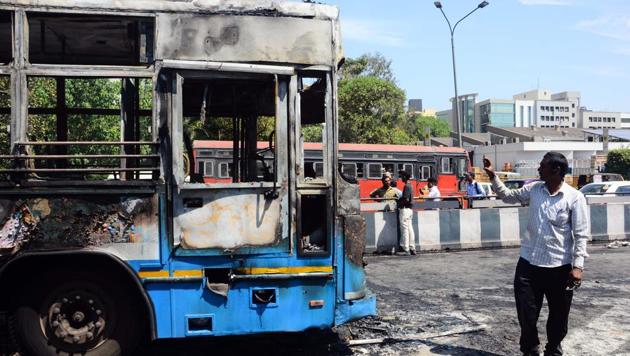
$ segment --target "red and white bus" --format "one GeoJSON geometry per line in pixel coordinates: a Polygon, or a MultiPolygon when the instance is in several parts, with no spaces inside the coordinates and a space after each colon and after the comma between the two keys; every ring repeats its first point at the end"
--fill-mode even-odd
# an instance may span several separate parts
{"type": "MultiPolygon", "coordinates": [[[[410,173],[415,196],[421,195],[419,191],[427,184],[428,177],[435,177],[442,196],[462,196],[458,185],[460,178],[465,172],[470,171],[470,161],[467,153],[463,148],[407,145],[366,144],[340,143],[339,148],[339,160],[342,172],[345,176],[354,178],[360,183],[360,198],[369,198],[371,192],[381,186],[381,179],[384,172],[390,172],[397,181],[400,190],[403,186],[397,171],[405,170],[410,173]]],[[[194,173],[206,183],[231,181],[231,173],[234,162],[232,158],[232,141],[195,140],[193,144],[195,166],[194,173]]],[[[324,174],[321,150],[321,143],[304,143],[304,179],[316,179],[324,174]]],[[[272,174],[272,158],[268,142],[258,142],[260,157],[257,163],[257,174],[262,179],[265,174],[272,174]]]]}

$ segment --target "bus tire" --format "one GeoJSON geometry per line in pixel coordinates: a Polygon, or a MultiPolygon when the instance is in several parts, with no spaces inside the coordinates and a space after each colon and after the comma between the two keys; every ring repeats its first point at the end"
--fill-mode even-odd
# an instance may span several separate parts
{"type": "Polygon", "coordinates": [[[89,356],[107,356],[132,355],[143,339],[141,324],[140,308],[133,305],[133,298],[125,294],[120,287],[111,282],[92,282],[98,277],[80,273],[64,273],[63,281],[56,281],[52,275],[41,276],[50,283],[24,285],[18,295],[17,302],[13,310],[13,333],[17,346],[24,355],[39,356],[82,355],[89,356]]]}

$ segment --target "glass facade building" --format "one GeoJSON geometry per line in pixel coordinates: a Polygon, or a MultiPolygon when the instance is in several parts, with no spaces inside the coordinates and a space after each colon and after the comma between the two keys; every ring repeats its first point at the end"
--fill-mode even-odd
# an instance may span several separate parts
{"type": "Polygon", "coordinates": [[[506,100],[494,100],[490,99],[479,103],[478,105],[480,128],[480,132],[487,132],[487,126],[491,126],[504,128],[515,127],[514,103],[506,100]]]}

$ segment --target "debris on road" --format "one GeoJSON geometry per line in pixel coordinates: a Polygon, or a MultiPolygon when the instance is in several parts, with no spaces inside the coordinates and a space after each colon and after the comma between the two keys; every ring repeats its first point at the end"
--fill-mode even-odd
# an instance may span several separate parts
{"type": "Polygon", "coordinates": [[[618,240],[611,243],[607,244],[607,248],[614,249],[624,246],[629,246],[630,244],[630,242],[628,241],[622,241],[618,240]]]}
{"type": "Polygon", "coordinates": [[[350,346],[356,346],[370,344],[375,344],[399,342],[416,341],[425,341],[434,338],[462,334],[477,332],[486,330],[487,326],[482,324],[471,327],[463,327],[441,332],[429,332],[417,334],[406,335],[399,337],[392,337],[368,339],[351,340],[346,343],[350,346]]]}

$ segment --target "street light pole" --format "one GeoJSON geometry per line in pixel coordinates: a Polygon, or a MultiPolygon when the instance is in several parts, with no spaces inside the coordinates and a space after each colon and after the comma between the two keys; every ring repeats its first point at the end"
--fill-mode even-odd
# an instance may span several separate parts
{"type": "Polygon", "coordinates": [[[477,10],[486,6],[490,4],[486,1],[482,1],[476,8],[471,11],[466,15],[456,22],[454,26],[452,26],[448,18],[442,9],[442,5],[440,1],[435,1],[434,3],[435,7],[439,9],[443,15],[449,27],[451,39],[452,55],[453,74],[455,97],[454,96],[455,116],[456,128],[457,132],[458,146],[463,148],[462,137],[462,120],[459,113],[459,101],[457,85],[456,72],[455,50],[454,47],[454,32],[458,24],[477,10]]]}

